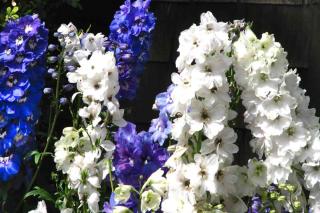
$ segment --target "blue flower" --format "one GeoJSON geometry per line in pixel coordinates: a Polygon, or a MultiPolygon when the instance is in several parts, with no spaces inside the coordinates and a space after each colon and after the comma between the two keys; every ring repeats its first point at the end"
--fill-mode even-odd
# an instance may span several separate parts
{"type": "Polygon", "coordinates": [[[155,105],[156,109],[160,111],[160,113],[165,113],[170,115],[172,111],[173,103],[172,105],[173,101],[171,97],[171,94],[174,88],[174,86],[172,83],[167,89],[167,91],[165,92],[159,93],[156,97],[155,101],[155,105]]]}
{"type": "Polygon", "coordinates": [[[0,157],[0,180],[3,181],[7,181],[9,180],[11,176],[16,175],[19,171],[20,170],[21,158],[19,155],[15,154],[10,154],[10,155],[2,157],[0,157]]]}
{"type": "Polygon", "coordinates": [[[151,0],[136,0],[133,4],[130,0],[126,0],[125,2],[116,13],[113,20],[110,25],[109,41],[107,43],[107,50],[114,52],[116,59],[119,72],[119,76],[120,90],[118,94],[118,98],[132,100],[136,95],[136,91],[138,87],[139,77],[143,71],[143,68],[148,58],[148,53],[151,43],[152,32],[155,26],[155,19],[154,14],[148,11],[151,0]]]}
{"type": "Polygon", "coordinates": [[[165,143],[164,142],[168,137],[171,132],[172,126],[172,124],[167,114],[165,113],[160,113],[158,118],[154,119],[151,121],[151,125],[149,129],[149,131],[152,135],[151,138],[156,142],[157,140],[161,146],[165,143]]]}
{"type": "Polygon", "coordinates": [[[0,140],[0,181],[6,181],[19,172],[22,161],[26,153],[34,148],[34,128],[39,116],[39,104],[42,94],[46,70],[45,60],[46,61],[45,55],[48,43],[48,31],[40,20],[36,14],[31,16],[26,16],[14,21],[9,21],[0,34],[0,132],[2,136],[0,140]]]}
{"type": "Polygon", "coordinates": [[[162,167],[168,158],[169,155],[165,149],[159,146],[159,144],[153,142],[151,138],[151,134],[147,132],[141,132],[137,135],[135,124],[129,123],[124,127],[119,129],[119,130],[115,135],[116,149],[114,153],[114,159],[113,163],[115,168],[115,175],[117,179],[120,183],[130,185],[138,189],[140,188],[153,172],[162,167]]]}
{"type": "Polygon", "coordinates": [[[252,196],[251,203],[251,207],[250,205],[248,213],[259,213],[262,206],[262,202],[260,197],[257,195],[253,197],[252,196]]]}
{"type": "Polygon", "coordinates": [[[112,213],[114,208],[117,206],[122,206],[126,207],[135,213],[138,213],[138,205],[139,201],[136,197],[138,196],[135,196],[131,195],[129,199],[128,199],[126,203],[117,203],[115,200],[115,195],[113,192],[110,197],[110,198],[109,202],[105,202],[103,208],[102,212],[105,213],[112,213]]]}

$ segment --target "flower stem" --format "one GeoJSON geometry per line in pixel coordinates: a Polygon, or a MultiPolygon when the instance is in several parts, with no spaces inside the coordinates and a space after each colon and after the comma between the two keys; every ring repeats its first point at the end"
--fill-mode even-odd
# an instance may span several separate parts
{"type": "Polygon", "coordinates": [[[114,192],[113,180],[112,173],[112,162],[109,158],[108,163],[109,175],[109,179],[112,192],[114,192]]]}
{"type": "MultiPolygon", "coordinates": [[[[44,155],[47,151],[50,143],[53,137],[53,135],[56,123],[60,112],[59,97],[60,80],[61,76],[61,66],[63,61],[63,57],[61,57],[58,66],[58,74],[56,84],[54,100],[53,99],[55,108],[54,111],[54,115],[52,123],[49,120],[49,125],[48,134],[45,147],[42,152],[39,160],[38,165],[29,185],[27,187],[25,194],[29,192],[33,185],[37,177],[43,162],[44,155]]],[[[15,213],[19,212],[20,209],[24,201],[24,197],[23,197],[18,204],[14,212],[15,213]]]]}

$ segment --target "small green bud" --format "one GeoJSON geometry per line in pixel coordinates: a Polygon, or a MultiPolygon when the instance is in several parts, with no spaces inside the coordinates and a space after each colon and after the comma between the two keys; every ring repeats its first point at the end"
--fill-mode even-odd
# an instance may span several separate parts
{"type": "Polygon", "coordinates": [[[287,187],[288,191],[291,192],[295,192],[296,188],[294,185],[288,184],[287,187]]]}
{"type": "Polygon", "coordinates": [[[276,213],[276,210],[271,210],[270,213],[276,213]]]}
{"type": "Polygon", "coordinates": [[[282,202],[286,200],[286,197],[282,195],[280,196],[276,199],[280,202],[282,202]]]}
{"type": "Polygon", "coordinates": [[[278,198],[279,194],[278,192],[271,192],[270,194],[270,198],[274,200],[278,198]]]}
{"type": "Polygon", "coordinates": [[[301,207],[301,202],[299,201],[294,201],[293,204],[294,209],[300,209],[301,207]]]}
{"type": "Polygon", "coordinates": [[[219,204],[215,206],[214,205],[214,209],[222,210],[224,207],[224,205],[223,204],[219,204]]]}
{"type": "Polygon", "coordinates": [[[278,188],[281,189],[286,189],[287,187],[287,185],[283,183],[282,183],[278,185],[278,188]]]}

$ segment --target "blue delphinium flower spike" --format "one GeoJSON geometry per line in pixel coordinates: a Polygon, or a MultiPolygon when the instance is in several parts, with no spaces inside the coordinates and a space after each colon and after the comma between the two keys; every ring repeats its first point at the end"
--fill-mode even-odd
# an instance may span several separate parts
{"type": "Polygon", "coordinates": [[[113,162],[115,170],[115,175],[119,183],[130,185],[138,189],[142,186],[152,173],[163,166],[167,159],[168,159],[169,155],[165,148],[160,147],[158,143],[154,143],[151,138],[151,134],[147,132],[136,133],[136,127],[133,123],[129,123],[124,127],[119,129],[115,136],[116,145],[116,149],[114,153],[114,158],[113,162]]]}
{"type": "Polygon", "coordinates": [[[28,15],[14,21],[9,21],[0,34],[0,129],[0,181],[7,181],[19,172],[25,154],[29,152],[34,141],[34,128],[39,116],[39,112],[38,105],[40,101],[44,85],[44,79],[46,71],[45,66],[45,55],[48,43],[48,31],[40,20],[37,15],[28,15]]]}
{"type": "Polygon", "coordinates": [[[143,67],[148,58],[148,53],[151,43],[152,32],[155,27],[155,20],[154,14],[148,11],[151,0],[136,0],[133,4],[130,0],[126,0],[125,2],[116,13],[113,20],[110,25],[110,29],[109,40],[107,45],[107,49],[114,52],[117,61],[117,65],[119,72],[119,76],[120,90],[118,96],[121,99],[126,99],[131,100],[135,98],[138,85],[139,77],[143,71],[143,67]]]}

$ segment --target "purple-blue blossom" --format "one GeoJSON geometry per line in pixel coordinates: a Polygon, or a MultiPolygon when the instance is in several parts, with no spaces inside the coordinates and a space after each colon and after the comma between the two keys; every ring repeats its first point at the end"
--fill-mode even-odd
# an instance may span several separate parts
{"type": "Polygon", "coordinates": [[[172,125],[171,121],[169,119],[168,115],[165,113],[160,113],[158,118],[154,119],[151,121],[151,125],[149,129],[149,132],[152,134],[151,137],[154,142],[157,142],[162,146],[169,135],[171,133],[172,125]]]}
{"type": "Polygon", "coordinates": [[[39,116],[39,110],[38,106],[43,92],[46,69],[45,62],[46,62],[45,55],[48,43],[48,31],[40,20],[37,15],[28,15],[16,20],[8,22],[0,34],[0,134],[5,136],[0,138],[0,181],[7,181],[19,172],[26,153],[33,149],[34,139],[34,128],[39,116]]]}
{"type": "Polygon", "coordinates": [[[131,2],[131,0],[126,0],[125,2],[115,14],[114,18],[110,25],[109,30],[110,28],[109,40],[107,43],[107,50],[112,51],[115,53],[119,75],[120,90],[118,94],[118,98],[132,100],[136,95],[139,81],[139,77],[143,71],[144,65],[148,58],[148,51],[151,44],[152,32],[155,27],[155,20],[154,14],[148,11],[151,0],[136,0],[135,2],[131,2]]]}
{"type": "Polygon", "coordinates": [[[114,157],[113,164],[115,168],[115,175],[118,182],[124,184],[130,185],[138,189],[140,188],[153,172],[162,167],[166,161],[168,159],[169,155],[165,148],[162,148],[158,143],[154,143],[151,137],[151,134],[143,131],[139,133],[136,132],[136,127],[133,123],[129,123],[124,127],[119,129],[115,135],[116,149],[114,153],[114,157]]]}

